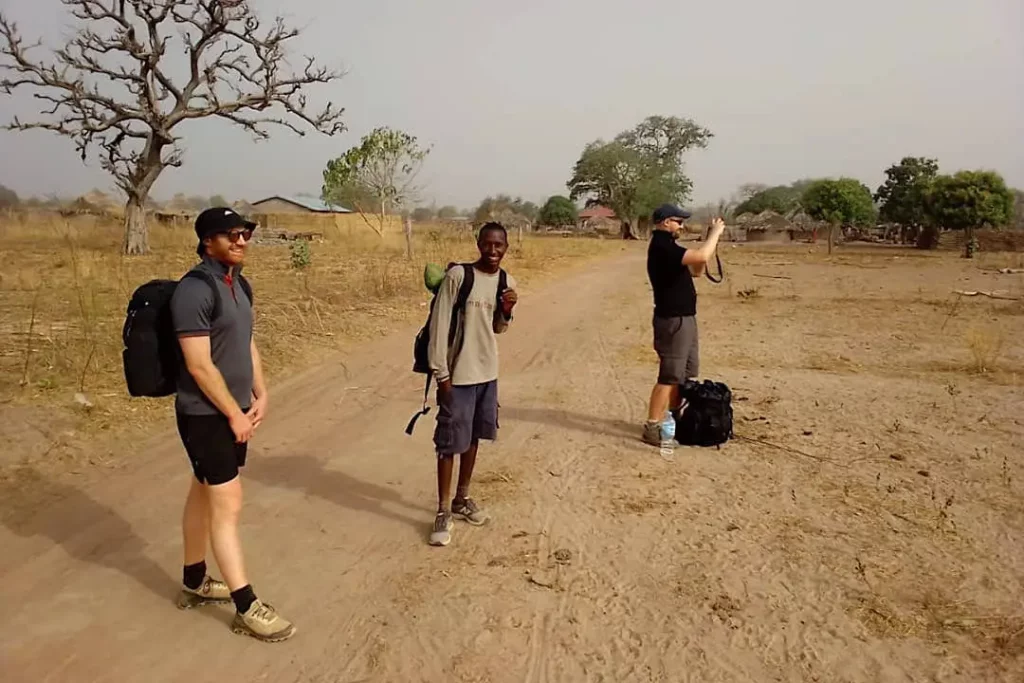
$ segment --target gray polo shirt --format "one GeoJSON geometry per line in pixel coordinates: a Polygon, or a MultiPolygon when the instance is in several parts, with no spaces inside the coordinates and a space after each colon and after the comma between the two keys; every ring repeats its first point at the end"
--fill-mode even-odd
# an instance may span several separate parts
{"type": "MultiPolygon", "coordinates": [[[[249,410],[252,401],[253,369],[251,346],[253,323],[252,307],[237,277],[237,271],[231,275],[227,266],[205,256],[202,262],[196,266],[213,275],[221,295],[221,313],[213,320],[215,297],[210,285],[204,280],[193,277],[182,278],[175,290],[171,303],[171,310],[175,331],[178,336],[209,336],[213,363],[221,373],[231,394],[243,410],[249,410]]],[[[182,363],[175,404],[177,412],[188,415],[216,415],[220,412],[201,390],[187,369],[182,363]]]]}

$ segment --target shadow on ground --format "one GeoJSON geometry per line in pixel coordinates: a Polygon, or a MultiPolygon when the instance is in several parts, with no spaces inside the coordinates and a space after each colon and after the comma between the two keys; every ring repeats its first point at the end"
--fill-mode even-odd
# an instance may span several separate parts
{"type": "Polygon", "coordinates": [[[118,572],[163,599],[174,600],[180,584],[157,563],[146,555],[148,543],[133,531],[132,525],[113,509],[95,500],[84,492],[70,485],[49,480],[32,468],[21,468],[16,478],[0,483],[0,494],[3,500],[2,525],[21,538],[45,537],[61,548],[73,559],[118,572]]]}
{"type": "Polygon", "coordinates": [[[287,488],[318,497],[342,507],[357,511],[372,513],[388,519],[410,525],[418,532],[430,527],[433,520],[432,511],[404,500],[398,493],[387,487],[365,482],[336,469],[328,469],[326,463],[308,455],[259,457],[246,467],[244,477],[274,488],[287,488]],[[416,512],[416,518],[386,507],[385,503],[403,507],[416,512]]]}
{"type": "Polygon", "coordinates": [[[559,410],[543,408],[525,408],[501,406],[501,419],[506,420],[539,423],[562,429],[568,429],[590,434],[601,434],[606,436],[619,437],[635,440],[639,439],[641,426],[617,418],[586,415],[559,410]]]}

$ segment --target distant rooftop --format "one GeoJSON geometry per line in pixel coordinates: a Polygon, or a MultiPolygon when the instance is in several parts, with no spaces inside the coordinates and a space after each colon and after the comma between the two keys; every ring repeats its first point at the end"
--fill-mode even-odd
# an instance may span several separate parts
{"type": "Polygon", "coordinates": [[[351,209],[338,205],[329,205],[320,199],[309,197],[305,197],[278,195],[266,197],[252,203],[252,206],[257,207],[262,203],[275,199],[293,204],[314,212],[327,213],[351,213],[351,209]]]}
{"type": "Polygon", "coordinates": [[[615,212],[611,209],[607,207],[599,205],[594,206],[580,211],[578,213],[579,218],[585,220],[599,218],[606,218],[611,219],[615,218],[615,212]]]}

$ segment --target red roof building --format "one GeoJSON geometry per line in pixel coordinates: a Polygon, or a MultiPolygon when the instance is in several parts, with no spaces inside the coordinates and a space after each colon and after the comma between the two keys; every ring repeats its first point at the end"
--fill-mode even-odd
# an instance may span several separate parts
{"type": "Polygon", "coordinates": [[[594,206],[580,211],[578,214],[579,220],[584,221],[599,219],[615,219],[615,212],[610,208],[602,206],[594,206]]]}

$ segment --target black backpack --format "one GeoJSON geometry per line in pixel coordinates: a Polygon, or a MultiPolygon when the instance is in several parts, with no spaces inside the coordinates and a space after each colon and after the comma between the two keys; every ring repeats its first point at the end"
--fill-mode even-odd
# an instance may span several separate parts
{"type": "MultiPolygon", "coordinates": [[[[414,343],[413,355],[414,357],[413,372],[426,375],[423,404],[422,409],[413,416],[406,428],[406,434],[411,435],[419,418],[429,413],[428,401],[430,385],[434,375],[429,366],[428,351],[430,343],[430,325],[437,296],[436,292],[430,302],[427,320],[416,336],[414,343]]],[[[452,264],[446,270],[460,265],[464,271],[464,277],[454,304],[448,334],[448,347],[453,345],[458,328],[459,316],[463,314],[475,280],[475,271],[472,263],[452,264]]],[[[498,306],[502,295],[507,287],[507,275],[504,269],[499,269],[499,281],[497,290],[498,306]]],[[[458,349],[452,351],[457,355],[458,349]]]]}
{"type": "MultiPolygon", "coordinates": [[[[156,279],[139,286],[134,292],[127,306],[127,313],[122,332],[123,349],[122,356],[124,374],[129,394],[134,397],[163,397],[176,393],[178,375],[184,359],[174,329],[170,306],[171,300],[179,281],[156,279]]],[[[187,272],[184,277],[201,278],[210,285],[215,294],[214,319],[220,315],[222,305],[221,296],[214,277],[206,271],[197,268],[187,272]]],[[[252,290],[247,280],[239,274],[239,283],[248,298],[252,302],[252,290]]]]}
{"type": "Polygon", "coordinates": [[[679,444],[694,446],[718,446],[733,438],[733,413],[731,404],[732,392],[726,384],[709,380],[699,383],[688,379],[680,388],[681,397],[686,400],[688,405],[676,421],[675,439],[679,444]]]}

